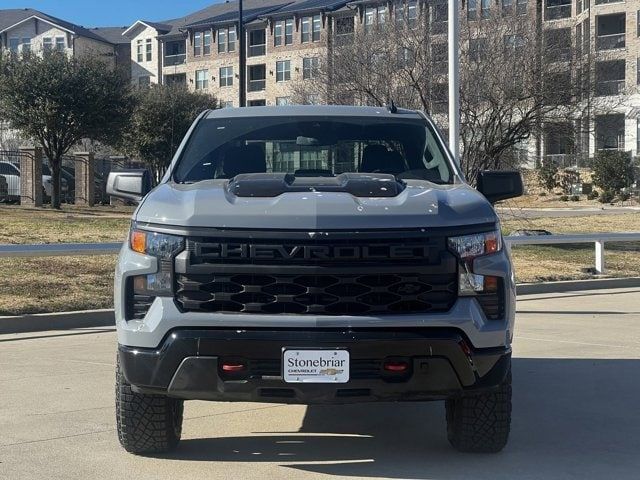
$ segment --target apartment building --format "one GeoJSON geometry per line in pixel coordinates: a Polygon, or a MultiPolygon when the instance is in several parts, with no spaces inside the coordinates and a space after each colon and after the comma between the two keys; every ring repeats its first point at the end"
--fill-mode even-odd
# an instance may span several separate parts
{"type": "Polygon", "coordinates": [[[588,70],[593,78],[593,96],[590,100],[593,108],[575,121],[573,136],[556,132],[571,130],[548,124],[543,137],[543,154],[567,166],[579,164],[598,150],[608,149],[632,152],[633,157],[640,154],[640,96],[637,89],[640,84],[640,0],[543,0],[541,21],[544,37],[562,38],[569,47],[573,46],[574,54],[572,59],[570,49],[559,53],[558,61],[565,63],[569,72],[576,77],[585,77],[588,70]],[[581,69],[582,64],[590,67],[581,69]]]}
{"type": "Polygon", "coordinates": [[[121,66],[126,72],[130,71],[129,58],[129,42],[122,40],[123,29],[115,28],[103,28],[89,29],[29,8],[23,9],[0,9],[0,51],[4,50],[16,53],[29,52],[39,52],[47,50],[56,50],[64,52],[71,56],[92,56],[97,57],[114,67],[121,66]]]}

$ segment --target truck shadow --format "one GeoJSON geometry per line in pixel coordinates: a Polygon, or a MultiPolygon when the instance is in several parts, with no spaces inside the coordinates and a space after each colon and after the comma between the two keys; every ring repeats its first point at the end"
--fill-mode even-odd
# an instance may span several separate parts
{"type": "MultiPolygon", "coordinates": [[[[253,436],[184,440],[172,459],[189,461],[272,462],[300,471],[322,473],[339,477],[481,479],[546,478],[637,478],[640,461],[640,415],[636,412],[640,395],[640,360],[515,358],[513,362],[514,378],[514,396],[512,434],[508,447],[498,455],[474,455],[457,453],[447,444],[443,403],[366,404],[342,406],[309,406],[299,432],[262,432],[253,436]]],[[[286,411],[278,409],[278,416],[286,411]]]]}

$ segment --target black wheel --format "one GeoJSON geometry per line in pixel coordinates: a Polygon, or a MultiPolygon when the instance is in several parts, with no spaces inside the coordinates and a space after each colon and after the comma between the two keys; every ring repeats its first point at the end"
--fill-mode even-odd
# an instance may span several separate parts
{"type": "Polygon", "coordinates": [[[148,454],[168,452],[176,448],[181,437],[183,414],[183,401],[160,395],[150,395],[135,393],[122,374],[118,358],[116,366],[116,415],[118,436],[120,443],[128,452],[136,454],[148,454]]]}
{"type": "Polygon", "coordinates": [[[511,400],[512,394],[511,369],[498,389],[487,393],[459,398],[446,401],[446,414],[448,439],[452,446],[461,452],[488,453],[495,453],[501,451],[507,443],[510,429],[512,405],[511,400]]]}

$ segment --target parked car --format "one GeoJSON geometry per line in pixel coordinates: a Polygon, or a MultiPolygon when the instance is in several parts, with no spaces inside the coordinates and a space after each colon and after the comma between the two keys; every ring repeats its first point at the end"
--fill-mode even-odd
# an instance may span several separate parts
{"type": "MultiPolygon", "coordinates": [[[[174,449],[180,440],[184,400],[241,401],[313,404],[445,400],[448,439],[455,449],[468,452],[498,452],[507,444],[511,418],[511,347],[515,316],[515,284],[509,252],[504,246],[494,202],[522,195],[523,185],[519,172],[480,172],[476,190],[468,184],[431,119],[421,112],[381,107],[285,106],[224,109],[204,112],[195,122],[161,182],[151,192],[149,174],[143,170],[110,172],[107,193],[141,202],[133,215],[130,235],[122,248],[116,268],[114,301],[118,340],[116,408],[118,438],[126,451],[146,454],[174,449]]],[[[388,437],[394,438],[394,425],[388,425],[388,437]]]]}
{"type": "MultiPolygon", "coordinates": [[[[6,199],[9,201],[19,201],[21,196],[20,169],[18,165],[7,161],[0,161],[0,175],[4,176],[7,182],[7,195],[6,199]]],[[[50,174],[45,172],[45,165],[43,165],[42,185],[43,187],[43,200],[50,198],[52,193],[52,178],[50,174]]],[[[61,191],[63,198],[67,190],[67,183],[65,179],[61,177],[61,191]]]]}

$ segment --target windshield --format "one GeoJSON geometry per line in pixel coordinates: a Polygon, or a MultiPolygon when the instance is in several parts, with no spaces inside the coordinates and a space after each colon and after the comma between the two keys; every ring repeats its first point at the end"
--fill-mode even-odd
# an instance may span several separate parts
{"type": "Polygon", "coordinates": [[[180,158],[173,174],[174,181],[188,183],[211,179],[230,178],[242,173],[287,173],[299,176],[332,176],[347,172],[388,173],[403,179],[419,179],[439,183],[452,183],[453,175],[442,145],[427,122],[400,118],[391,120],[368,117],[312,117],[296,118],[279,117],[229,118],[204,119],[198,125],[180,158]]]}

